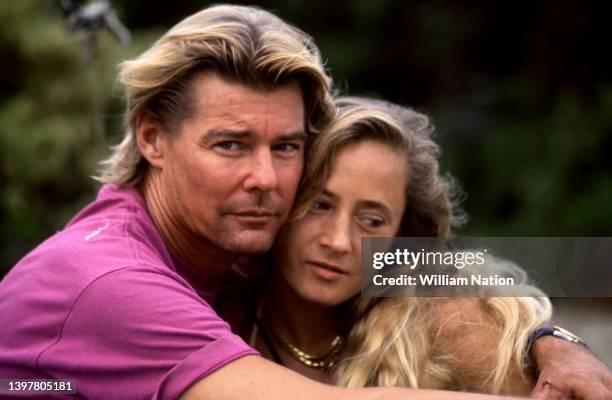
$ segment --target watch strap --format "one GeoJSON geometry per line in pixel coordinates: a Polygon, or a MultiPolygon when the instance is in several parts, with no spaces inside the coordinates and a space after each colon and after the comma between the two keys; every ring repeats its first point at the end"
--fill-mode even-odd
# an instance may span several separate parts
{"type": "Polygon", "coordinates": [[[589,347],[581,338],[569,331],[559,326],[555,326],[549,327],[543,327],[538,329],[531,333],[528,340],[526,356],[532,360],[531,354],[533,346],[538,339],[544,336],[553,336],[566,341],[577,344],[589,349],[589,347]]]}

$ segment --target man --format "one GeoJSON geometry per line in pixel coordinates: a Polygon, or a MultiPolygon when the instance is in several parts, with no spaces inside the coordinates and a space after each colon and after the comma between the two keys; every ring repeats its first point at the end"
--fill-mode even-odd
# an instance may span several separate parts
{"type": "Polygon", "coordinates": [[[303,166],[306,138],[319,132],[333,113],[329,93],[330,82],[311,38],[265,11],[246,7],[216,5],[183,20],[137,59],[121,64],[120,80],[127,91],[126,136],[106,163],[99,180],[105,182],[96,200],[74,217],[64,230],[50,238],[18,263],[0,284],[0,377],[16,379],[75,379],[78,395],[89,398],[200,398],[204,399],[347,398],[472,398],[476,395],[393,389],[343,390],[315,383],[257,356],[211,308],[221,280],[237,258],[265,252],[289,213],[303,166]]]}

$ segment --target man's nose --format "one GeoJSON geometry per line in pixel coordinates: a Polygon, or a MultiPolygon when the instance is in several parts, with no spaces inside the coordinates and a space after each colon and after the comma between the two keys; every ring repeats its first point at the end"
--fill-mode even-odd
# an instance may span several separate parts
{"type": "Polygon", "coordinates": [[[278,182],[278,177],[271,150],[269,149],[259,149],[252,154],[252,161],[249,166],[250,170],[248,175],[244,182],[244,186],[246,191],[259,190],[265,192],[271,191],[277,188],[278,182]]]}
{"type": "Polygon", "coordinates": [[[334,215],[328,226],[323,228],[324,230],[319,238],[319,242],[322,246],[327,248],[338,254],[343,254],[350,253],[352,249],[351,236],[351,217],[347,215],[342,215],[338,214],[334,215]]]}

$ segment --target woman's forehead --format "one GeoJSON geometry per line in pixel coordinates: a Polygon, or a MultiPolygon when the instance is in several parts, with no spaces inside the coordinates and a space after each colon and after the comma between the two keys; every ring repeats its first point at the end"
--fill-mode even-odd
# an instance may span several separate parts
{"type": "Polygon", "coordinates": [[[403,153],[387,144],[371,140],[366,140],[347,145],[341,148],[334,159],[330,176],[325,185],[325,191],[337,197],[341,197],[353,201],[377,201],[394,206],[400,204],[403,209],[405,188],[407,177],[407,161],[403,153]]]}

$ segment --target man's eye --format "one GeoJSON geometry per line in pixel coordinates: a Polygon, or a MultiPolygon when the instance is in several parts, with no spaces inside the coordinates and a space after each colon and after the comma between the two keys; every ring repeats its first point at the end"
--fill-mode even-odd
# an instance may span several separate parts
{"type": "Polygon", "coordinates": [[[280,152],[287,153],[299,151],[301,150],[301,144],[293,143],[281,143],[276,145],[275,145],[273,149],[280,152]]]}
{"type": "Polygon", "coordinates": [[[225,150],[231,151],[240,149],[239,148],[239,143],[235,141],[224,141],[215,144],[215,147],[225,150]]]}

